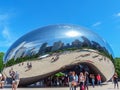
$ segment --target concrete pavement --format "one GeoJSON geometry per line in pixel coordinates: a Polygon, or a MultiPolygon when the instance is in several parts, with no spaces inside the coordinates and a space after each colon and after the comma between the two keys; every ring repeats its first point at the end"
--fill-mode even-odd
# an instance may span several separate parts
{"type": "MultiPolygon", "coordinates": [[[[100,86],[95,86],[95,88],[94,88],[90,86],[89,85],[89,90],[120,90],[120,89],[116,89],[118,88],[114,89],[114,84],[113,86],[112,82],[108,82],[110,83],[100,86]]],[[[69,90],[69,87],[65,87],[55,88],[51,87],[53,88],[40,88],[30,87],[32,88],[28,87],[26,88],[19,88],[16,90],[69,90]]],[[[2,89],[3,90],[12,90],[11,87],[6,88],[2,89]]],[[[78,90],[80,90],[78,86],[77,89],[78,90]]],[[[120,81],[119,84],[120,86],[120,81]]]]}

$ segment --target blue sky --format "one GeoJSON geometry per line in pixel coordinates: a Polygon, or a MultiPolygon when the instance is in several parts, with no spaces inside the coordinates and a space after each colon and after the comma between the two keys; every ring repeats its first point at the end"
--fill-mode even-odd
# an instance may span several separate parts
{"type": "Polygon", "coordinates": [[[120,10],[120,0],[0,0],[0,47],[0,51],[5,52],[6,52],[10,45],[23,35],[31,31],[40,27],[52,24],[62,24],[60,23],[67,24],[73,24],[82,26],[87,28],[97,33],[109,43],[114,53],[115,57],[120,57],[120,10]]]}

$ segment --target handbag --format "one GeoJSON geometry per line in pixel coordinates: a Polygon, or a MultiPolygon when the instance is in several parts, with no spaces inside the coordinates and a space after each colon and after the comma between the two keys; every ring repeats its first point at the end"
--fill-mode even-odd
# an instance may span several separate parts
{"type": "Polygon", "coordinates": [[[72,82],[72,86],[77,86],[77,82],[73,81],[72,82]]]}
{"type": "Polygon", "coordinates": [[[82,90],[85,90],[85,88],[83,84],[82,86],[82,90]]]}

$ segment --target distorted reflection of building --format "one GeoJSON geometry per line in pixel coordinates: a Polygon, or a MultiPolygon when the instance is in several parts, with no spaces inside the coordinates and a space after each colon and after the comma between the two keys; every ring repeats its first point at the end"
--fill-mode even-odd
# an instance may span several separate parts
{"type": "Polygon", "coordinates": [[[16,57],[16,53],[19,49],[25,45],[25,42],[21,42],[23,43],[20,43],[17,47],[12,49],[8,55],[7,59],[5,60],[9,60],[15,57],[16,57]]]}
{"type": "Polygon", "coordinates": [[[52,25],[44,27],[38,29],[28,33],[17,40],[8,50],[4,57],[4,63],[6,67],[3,71],[7,76],[8,78],[9,76],[9,71],[11,67],[16,71],[20,72],[20,85],[23,86],[32,84],[41,80],[49,80],[49,78],[54,77],[55,73],[61,72],[67,74],[68,74],[68,72],[73,70],[78,74],[82,71],[89,71],[87,72],[92,73],[96,74],[99,73],[102,77],[102,82],[108,81],[112,76],[113,75],[115,70],[114,71],[113,58],[113,53],[110,47],[109,46],[103,39],[93,32],[79,26],[73,25],[59,24],[57,25],[52,25]],[[32,64],[32,68],[31,69],[26,71],[26,67],[27,63],[31,63],[32,64]],[[23,66],[19,66],[20,63],[24,63],[24,65],[23,66]]]}
{"type": "Polygon", "coordinates": [[[18,58],[23,57],[24,54],[26,49],[25,47],[22,47],[18,49],[15,53],[14,59],[16,60],[18,58]]]}
{"type": "Polygon", "coordinates": [[[45,52],[47,47],[47,43],[43,43],[40,48],[39,53],[40,54],[44,54],[45,52]]]}
{"type": "Polygon", "coordinates": [[[91,43],[87,37],[83,36],[81,37],[83,40],[82,46],[85,47],[91,47],[91,43]]]}
{"type": "MultiPolygon", "coordinates": [[[[76,40],[72,42],[72,46],[74,47],[81,48],[82,46],[82,42],[77,39],[76,40]]],[[[68,43],[68,49],[70,45],[68,43]]]]}
{"type": "Polygon", "coordinates": [[[62,48],[64,44],[60,41],[56,42],[54,42],[53,46],[51,51],[55,51],[61,49],[62,49],[62,48]]]}

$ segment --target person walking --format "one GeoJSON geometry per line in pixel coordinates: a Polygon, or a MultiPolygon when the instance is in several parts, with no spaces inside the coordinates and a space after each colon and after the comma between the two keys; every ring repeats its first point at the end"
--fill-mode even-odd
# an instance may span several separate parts
{"type": "Polygon", "coordinates": [[[89,74],[86,70],[84,74],[85,78],[85,90],[89,90],[88,86],[89,84],[89,74]]]}
{"type": "Polygon", "coordinates": [[[68,79],[69,83],[70,90],[76,90],[77,83],[76,82],[76,78],[74,70],[73,72],[70,72],[69,81],[68,79]]]}
{"type": "Polygon", "coordinates": [[[74,87],[75,87],[75,90],[76,90],[76,88],[78,84],[78,77],[77,73],[73,72],[75,73],[75,80],[74,80],[76,84],[74,87]]]}
{"type": "Polygon", "coordinates": [[[17,89],[19,84],[20,78],[18,72],[16,70],[15,77],[15,90],[17,89]]]}
{"type": "Polygon", "coordinates": [[[119,90],[118,80],[118,76],[116,72],[113,76],[113,78],[114,88],[116,88],[116,85],[119,90]]]}
{"type": "Polygon", "coordinates": [[[0,72],[0,88],[2,88],[2,81],[1,83],[2,79],[2,74],[0,72]]]}
{"type": "Polygon", "coordinates": [[[95,86],[95,78],[94,74],[90,74],[90,76],[92,83],[93,89],[95,86]]]}
{"type": "Polygon", "coordinates": [[[69,84],[69,89],[72,90],[72,83],[73,79],[72,72],[69,72],[68,80],[69,84]]]}
{"type": "Polygon", "coordinates": [[[101,77],[99,73],[96,77],[97,81],[97,85],[100,85],[101,87],[101,77]]]}
{"type": "Polygon", "coordinates": [[[12,90],[16,90],[14,89],[15,87],[15,71],[14,73],[13,68],[9,73],[11,77],[12,81],[12,90]]]}
{"type": "Polygon", "coordinates": [[[79,80],[80,85],[79,83],[80,86],[80,90],[85,90],[84,81],[85,83],[85,78],[82,71],[81,73],[80,71],[79,80]]]}
{"type": "Polygon", "coordinates": [[[13,73],[11,77],[12,79],[12,90],[16,90],[19,84],[19,79],[20,81],[19,76],[19,75],[17,71],[15,73],[13,70],[13,73]]]}
{"type": "Polygon", "coordinates": [[[5,77],[2,72],[1,84],[1,88],[4,88],[6,78],[5,77]]]}

